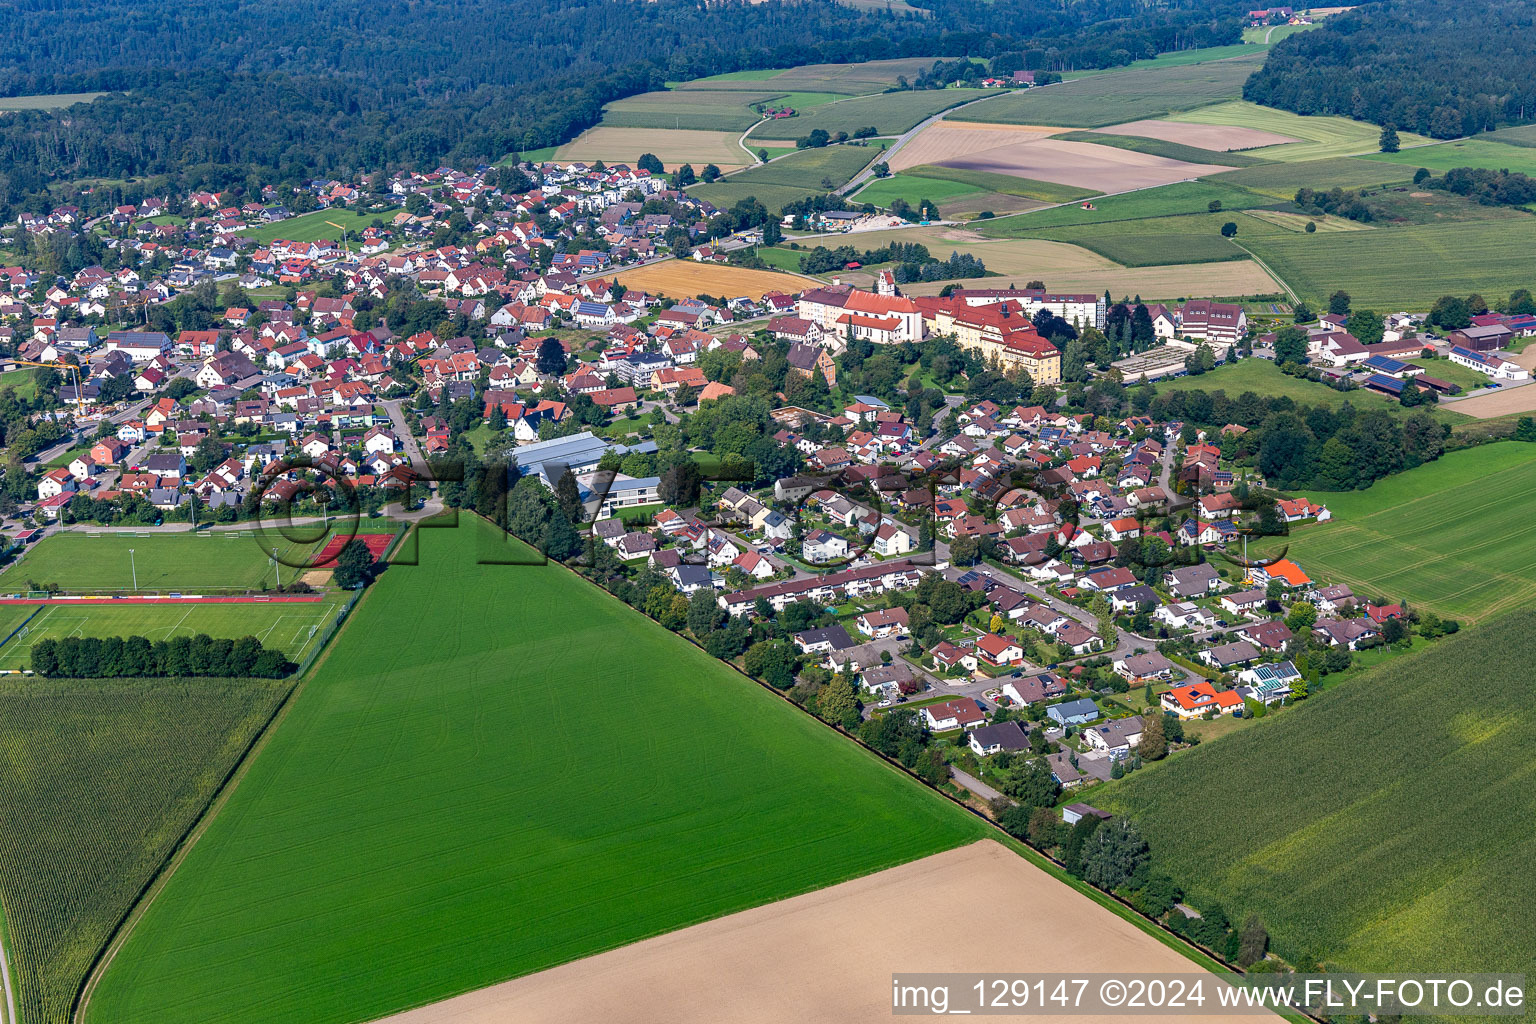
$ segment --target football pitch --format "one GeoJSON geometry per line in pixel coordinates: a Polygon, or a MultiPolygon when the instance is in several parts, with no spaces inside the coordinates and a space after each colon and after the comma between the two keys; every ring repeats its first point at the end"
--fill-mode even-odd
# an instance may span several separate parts
{"type": "Polygon", "coordinates": [[[476,565],[477,540],[492,528],[466,517],[458,528],[421,531],[419,566],[394,565],[370,590],[223,807],[105,968],[81,1015],[88,1022],[327,1024],[367,1020],[960,846],[988,833],[981,822],[560,566],[476,565]]]}
{"type": "MultiPolygon", "coordinates": [[[[13,594],[29,590],[28,581],[45,586],[57,584],[67,592],[118,591],[209,593],[271,589],[295,581],[303,570],[296,567],[309,561],[325,546],[330,534],[313,541],[287,540],[271,527],[265,531],[241,530],[159,533],[94,532],[87,530],[66,531],[46,537],[0,577],[0,590],[13,594]],[[281,562],[273,563],[273,546],[281,562]]],[[[292,531],[301,538],[310,535],[303,526],[292,531]]]]}
{"type": "Polygon", "coordinates": [[[206,604],[170,603],[159,605],[102,601],[46,605],[21,632],[0,647],[0,672],[13,672],[30,668],[31,646],[43,639],[62,639],[68,637],[111,637],[144,636],[153,641],[203,634],[216,638],[236,639],[252,634],[266,646],[283,651],[291,661],[299,662],[346,602],[341,598],[314,602],[267,602],[206,604]]]}

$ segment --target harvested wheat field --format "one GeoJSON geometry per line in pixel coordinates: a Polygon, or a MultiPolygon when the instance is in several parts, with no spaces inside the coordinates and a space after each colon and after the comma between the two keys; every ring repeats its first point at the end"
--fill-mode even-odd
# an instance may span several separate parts
{"type": "Polygon", "coordinates": [[[1517,387],[1506,386],[1498,391],[1463,400],[1444,402],[1440,408],[1480,419],[1487,419],[1519,413],[1528,413],[1536,411],[1536,384],[1528,384],[1517,387]]]}
{"type": "Polygon", "coordinates": [[[936,164],[989,151],[1001,147],[1042,138],[1062,132],[1063,128],[941,120],[929,126],[889,157],[888,164],[893,171],[928,164],[936,164]]]}
{"type": "MultiPolygon", "coordinates": [[[[892,972],[1065,971],[1196,973],[1201,969],[1181,954],[994,841],[986,840],[829,888],[722,918],[385,1019],[386,1024],[489,1024],[621,1020],[629,1024],[780,1023],[890,1021],[892,972]]],[[[1040,1014],[1031,1020],[1070,1022],[1085,1018],[1040,1014]]],[[[1131,1015],[1097,1018],[1131,1022],[1131,1015]]],[[[1211,1021],[1251,1018],[1210,1016],[1211,1021]]]]}
{"type": "Polygon", "coordinates": [[[1091,130],[1103,134],[1134,136],[1170,142],[1219,152],[1241,150],[1300,141],[1291,137],[1258,129],[1219,125],[1200,125],[1156,119],[1143,119],[1091,130]]]}
{"type": "Polygon", "coordinates": [[[1010,175],[1110,193],[1122,192],[1168,184],[1232,170],[1228,167],[1190,163],[1145,153],[1092,144],[1044,138],[997,147],[968,157],[952,157],[941,161],[941,166],[1010,175]]]}
{"type": "Polygon", "coordinates": [[[738,133],[680,129],[655,129],[597,126],[559,148],[555,155],[555,160],[634,164],[642,153],[653,153],[670,171],[688,162],[698,171],[711,162],[723,171],[739,168],[753,162],[737,143],[738,133]]]}
{"type": "Polygon", "coordinates": [[[726,298],[744,296],[758,298],[769,292],[795,292],[803,290],[810,284],[821,284],[813,279],[793,274],[674,259],[619,273],[614,277],[627,288],[638,289],[674,299],[689,298],[701,294],[726,298]]]}

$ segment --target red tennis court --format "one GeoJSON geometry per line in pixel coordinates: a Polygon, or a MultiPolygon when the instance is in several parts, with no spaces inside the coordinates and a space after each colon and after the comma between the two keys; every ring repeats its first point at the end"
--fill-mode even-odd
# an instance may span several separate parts
{"type": "Polygon", "coordinates": [[[334,566],[335,560],[346,543],[353,539],[361,540],[375,559],[380,558],[393,539],[395,534],[381,533],[371,533],[367,534],[357,534],[354,538],[343,535],[333,536],[310,565],[311,568],[328,568],[334,566]]]}

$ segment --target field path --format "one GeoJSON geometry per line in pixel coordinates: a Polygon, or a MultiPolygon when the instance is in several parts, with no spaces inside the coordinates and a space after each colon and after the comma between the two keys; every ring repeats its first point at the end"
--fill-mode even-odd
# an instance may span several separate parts
{"type": "Polygon", "coordinates": [[[3,987],[5,1003],[4,1024],[19,1024],[15,1004],[14,991],[11,978],[8,958],[5,949],[4,941],[0,941],[0,987],[3,987]]]}
{"type": "MultiPolygon", "coordinates": [[[[1200,973],[1182,954],[995,841],[985,840],[830,887],[714,920],[382,1019],[382,1024],[553,1024],[576,1020],[621,1020],[634,1024],[711,1024],[724,1020],[747,1024],[884,1022],[892,1017],[891,974],[900,971],[952,972],[994,970],[1200,973]]],[[[1044,1024],[1082,1021],[1083,1017],[1041,1015],[1030,1018],[1044,1024]]],[[[1210,1021],[1240,1021],[1249,1017],[1211,1015],[1210,1021]]],[[[1103,1016],[1104,1021],[1133,1021],[1132,1016],[1103,1016]]]]}

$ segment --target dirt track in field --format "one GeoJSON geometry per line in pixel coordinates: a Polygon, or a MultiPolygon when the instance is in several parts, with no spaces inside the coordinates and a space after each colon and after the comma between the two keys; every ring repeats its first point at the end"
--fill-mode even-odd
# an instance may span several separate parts
{"type": "MultiPolygon", "coordinates": [[[[578,1021],[621,1021],[625,1024],[848,1024],[890,1021],[892,972],[1067,971],[1194,973],[1200,969],[1174,950],[997,843],[984,841],[849,882],[712,921],[385,1019],[385,1024],[560,1024],[578,1021]]],[[[1038,1023],[1080,1024],[1089,1017],[1042,1015],[1029,1018],[1038,1023]]],[[[1213,1015],[1202,1020],[1239,1022],[1256,1018],[1213,1015]]],[[[1128,1022],[1144,1018],[1105,1015],[1094,1020],[1128,1022]]]]}

